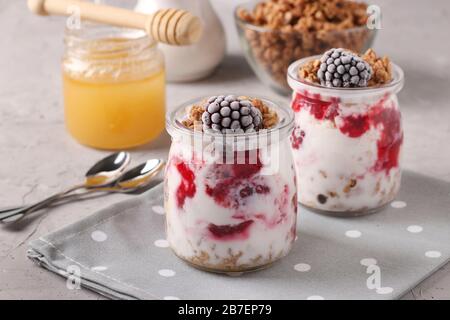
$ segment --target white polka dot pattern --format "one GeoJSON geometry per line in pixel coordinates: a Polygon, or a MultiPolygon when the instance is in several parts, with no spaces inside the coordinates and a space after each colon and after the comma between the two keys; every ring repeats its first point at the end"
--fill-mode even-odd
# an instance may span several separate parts
{"type": "Polygon", "coordinates": [[[392,293],[393,292],[393,288],[389,287],[382,287],[377,289],[376,288],[376,293],[381,295],[388,294],[392,293]]]}
{"type": "Polygon", "coordinates": [[[158,271],[159,275],[163,277],[171,277],[175,276],[176,272],[170,269],[162,269],[158,271]]]}
{"type": "Polygon", "coordinates": [[[161,206],[153,206],[152,209],[155,213],[161,215],[165,215],[165,211],[163,207],[161,206]]]}
{"type": "Polygon", "coordinates": [[[407,231],[411,233],[419,233],[423,231],[423,227],[422,227],[418,225],[411,225],[407,227],[407,231]]]}
{"type": "Polygon", "coordinates": [[[163,239],[159,239],[158,241],[157,239],[154,243],[155,246],[161,248],[165,248],[169,247],[169,242],[167,240],[163,239]]]}
{"type": "Polygon", "coordinates": [[[353,238],[357,238],[361,237],[362,233],[360,231],[356,230],[350,230],[345,233],[346,237],[353,238]]]}
{"type": "Polygon", "coordinates": [[[91,237],[94,241],[98,242],[102,242],[107,240],[107,234],[102,231],[98,230],[95,231],[91,233],[91,237]]]}
{"type": "Polygon", "coordinates": [[[431,251],[427,251],[425,254],[426,257],[431,258],[440,258],[441,256],[441,252],[433,250],[431,251]]]}
{"type": "Polygon", "coordinates": [[[109,269],[105,266],[95,266],[90,269],[93,271],[99,272],[108,270],[109,269]]]}
{"type": "Polygon", "coordinates": [[[398,209],[401,209],[406,207],[407,206],[406,202],[402,201],[394,201],[391,203],[391,207],[398,209]]]}
{"type": "Polygon", "coordinates": [[[294,266],[294,269],[299,272],[307,272],[311,270],[311,266],[309,264],[303,263],[299,263],[294,266]]]}

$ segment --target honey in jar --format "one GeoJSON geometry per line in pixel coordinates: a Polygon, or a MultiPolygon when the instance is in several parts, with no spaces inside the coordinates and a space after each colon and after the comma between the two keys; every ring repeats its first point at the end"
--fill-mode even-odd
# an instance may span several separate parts
{"type": "Polygon", "coordinates": [[[129,148],[145,144],[157,138],[164,128],[165,116],[165,82],[164,59],[155,42],[142,31],[121,29],[96,25],[86,25],[76,30],[66,30],[65,42],[66,49],[63,61],[63,84],[66,128],[78,142],[88,146],[103,149],[120,149],[129,148]]]}

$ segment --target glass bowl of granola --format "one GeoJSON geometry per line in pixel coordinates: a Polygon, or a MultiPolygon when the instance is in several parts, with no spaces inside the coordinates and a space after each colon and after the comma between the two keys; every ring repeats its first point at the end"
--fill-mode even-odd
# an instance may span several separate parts
{"type": "Polygon", "coordinates": [[[347,48],[355,52],[362,53],[372,46],[377,30],[367,28],[367,4],[348,0],[313,1],[299,0],[263,0],[240,5],[235,9],[235,20],[242,48],[248,62],[260,80],[265,84],[277,92],[285,95],[291,92],[286,79],[287,71],[290,64],[295,61],[306,57],[320,54],[329,49],[337,47],[347,48]]]}

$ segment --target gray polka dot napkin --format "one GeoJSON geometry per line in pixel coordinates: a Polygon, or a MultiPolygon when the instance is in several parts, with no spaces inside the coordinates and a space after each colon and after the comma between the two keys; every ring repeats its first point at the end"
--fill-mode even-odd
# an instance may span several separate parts
{"type": "Polygon", "coordinates": [[[71,290],[80,285],[111,298],[122,299],[365,299],[397,299],[448,261],[450,254],[450,184],[409,172],[405,172],[402,189],[397,200],[380,213],[358,218],[335,218],[318,215],[303,209],[299,212],[298,238],[291,253],[268,269],[235,277],[208,273],[192,268],[173,255],[165,239],[162,184],[157,186],[145,194],[102,210],[85,219],[63,229],[31,242],[28,257],[41,266],[68,279],[60,284],[71,290]]]}

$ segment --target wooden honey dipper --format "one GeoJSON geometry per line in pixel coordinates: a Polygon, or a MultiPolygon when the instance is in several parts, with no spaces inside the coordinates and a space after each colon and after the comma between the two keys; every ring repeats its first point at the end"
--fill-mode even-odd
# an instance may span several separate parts
{"type": "Polygon", "coordinates": [[[28,0],[28,6],[31,11],[39,15],[55,15],[68,16],[73,14],[75,7],[81,18],[90,21],[122,27],[146,30],[144,31],[159,42],[178,46],[194,44],[200,39],[203,29],[199,18],[192,15],[190,12],[177,9],[162,9],[150,15],[140,13],[116,7],[91,3],[91,2],[76,0],[28,0]]]}

